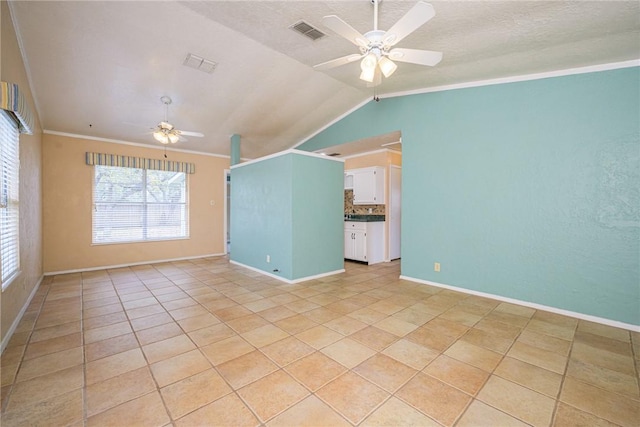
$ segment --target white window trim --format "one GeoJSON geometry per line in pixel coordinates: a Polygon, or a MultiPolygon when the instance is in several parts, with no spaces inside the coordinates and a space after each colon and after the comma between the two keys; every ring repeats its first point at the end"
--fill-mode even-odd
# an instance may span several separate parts
{"type": "MultiPolygon", "coordinates": [[[[2,280],[4,273],[2,270],[2,264],[0,264],[0,273],[1,287],[3,292],[21,273],[20,253],[20,217],[19,213],[20,205],[19,177],[20,173],[19,140],[19,131],[18,124],[10,114],[2,109],[1,114],[3,122],[3,127],[8,124],[12,132],[6,136],[14,138],[9,142],[9,147],[0,147],[1,157],[2,161],[16,159],[9,166],[9,173],[7,174],[12,180],[7,187],[15,187],[13,191],[8,190],[15,194],[15,201],[17,212],[15,216],[15,246],[11,251],[14,255],[15,264],[10,266],[14,268],[7,277],[2,280]],[[10,154],[11,158],[6,157],[10,154]]],[[[0,171],[4,171],[4,165],[0,164],[0,171]]],[[[0,183],[4,179],[0,176],[0,183]]],[[[5,206],[0,209],[7,209],[7,206],[5,206]]],[[[6,204],[10,204],[8,199],[6,204]]]]}

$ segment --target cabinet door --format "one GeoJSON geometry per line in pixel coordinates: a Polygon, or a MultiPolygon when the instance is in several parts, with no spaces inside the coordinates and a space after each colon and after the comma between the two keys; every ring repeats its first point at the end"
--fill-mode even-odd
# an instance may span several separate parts
{"type": "Polygon", "coordinates": [[[358,171],[353,174],[353,186],[354,198],[353,200],[354,204],[372,204],[375,197],[375,189],[374,170],[361,170],[363,171],[358,171]]]}
{"type": "Polygon", "coordinates": [[[362,230],[353,230],[354,240],[354,245],[353,249],[354,253],[353,259],[361,261],[367,261],[367,249],[366,232],[362,230]]]}
{"type": "Polygon", "coordinates": [[[353,231],[350,229],[345,229],[344,234],[344,258],[347,259],[353,259],[354,255],[354,246],[353,231]]]}

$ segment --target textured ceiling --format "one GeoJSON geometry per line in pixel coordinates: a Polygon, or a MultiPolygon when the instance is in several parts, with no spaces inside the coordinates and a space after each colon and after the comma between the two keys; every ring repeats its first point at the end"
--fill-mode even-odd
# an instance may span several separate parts
{"type": "MultiPolygon", "coordinates": [[[[229,154],[230,134],[241,134],[242,157],[253,158],[290,148],[374,94],[359,78],[358,62],[324,72],[313,71],[313,65],[358,51],[353,45],[320,25],[324,15],[336,14],[363,33],[373,28],[373,6],[369,0],[349,1],[153,1],[131,2],[109,1],[10,1],[10,8],[24,52],[42,125],[47,130],[157,145],[147,131],[165,117],[160,97],[166,94],[173,98],[168,120],[180,129],[203,132],[205,136],[178,143],[179,148],[216,154],[229,154]],[[302,18],[326,32],[328,36],[314,42],[287,28],[302,18]],[[189,52],[219,63],[211,75],[181,65],[189,52]]],[[[445,59],[434,68],[401,63],[395,74],[376,89],[380,95],[474,81],[616,62],[640,58],[640,3],[601,1],[432,1],[437,15],[397,46],[442,51],[445,59]]],[[[380,29],[387,29],[414,5],[415,1],[384,0],[380,6],[380,29]]]]}

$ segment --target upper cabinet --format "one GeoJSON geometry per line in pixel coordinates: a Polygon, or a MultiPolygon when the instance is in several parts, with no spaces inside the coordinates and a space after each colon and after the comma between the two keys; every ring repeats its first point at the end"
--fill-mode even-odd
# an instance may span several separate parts
{"type": "Polygon", "coordinates": [[[364,205],[385,204],[384,191],[384,167],[370,167],[368,168],[345,170],[345,189],[353,189],[353,205],[364,205]]]}

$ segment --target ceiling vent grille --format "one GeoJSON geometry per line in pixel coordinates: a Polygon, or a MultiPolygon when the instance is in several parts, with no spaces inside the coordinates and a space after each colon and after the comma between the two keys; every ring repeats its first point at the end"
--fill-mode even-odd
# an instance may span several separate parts
{"type": "Polygon", "coordinates": [[[289,27],[293,30],[309,38],[314,41],[323,37],[327,35],[309,24],[301,20],[289,27]]]}
{"type": "Polygon", "coordinates": [[[216,69],[217,63],[203,58],[193,54],[189,53],[185,59],[182,65],[192,68],[211,74],[216,69]]]}

